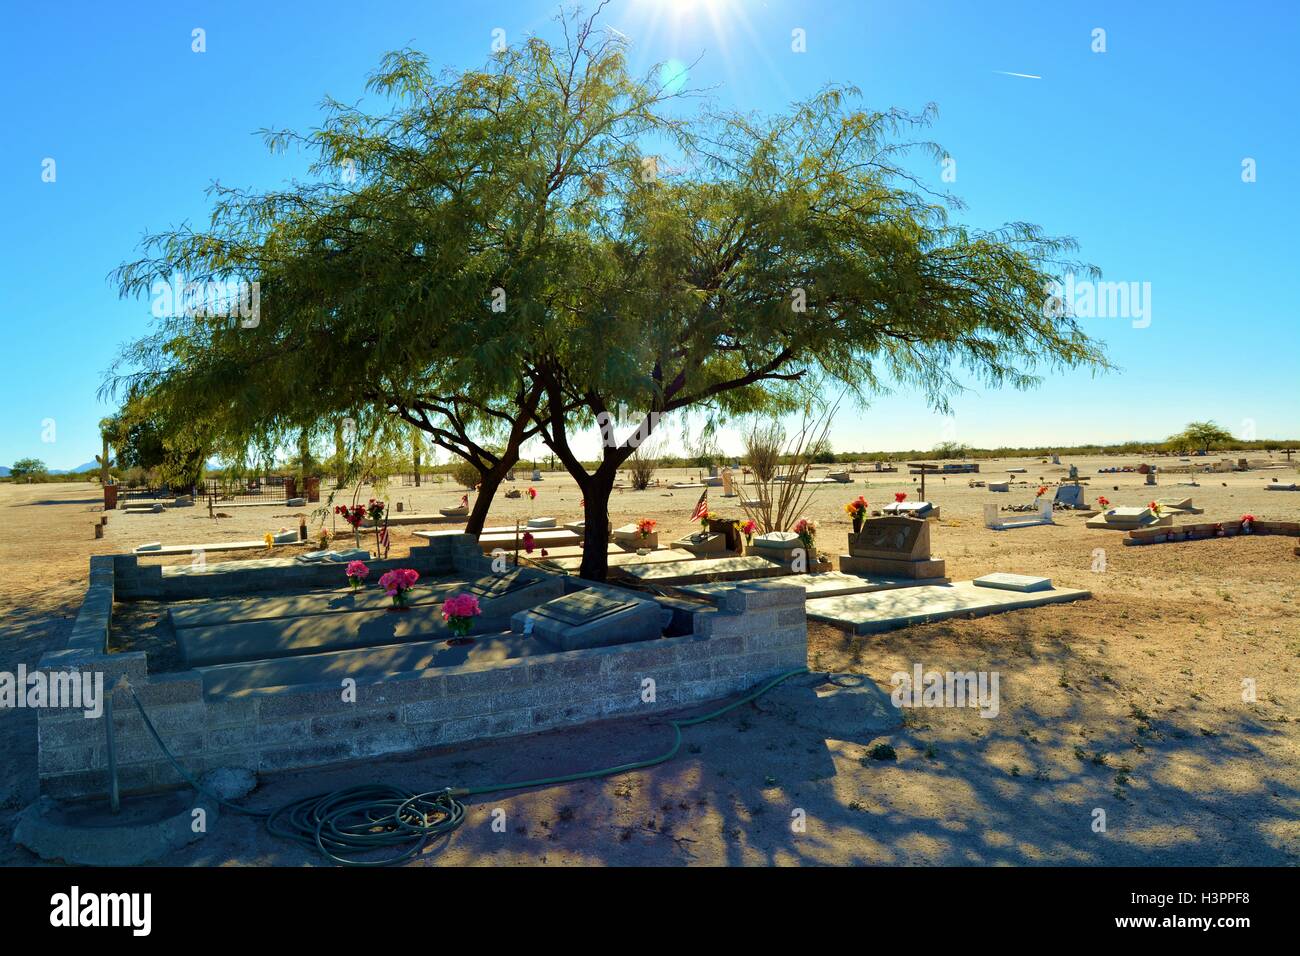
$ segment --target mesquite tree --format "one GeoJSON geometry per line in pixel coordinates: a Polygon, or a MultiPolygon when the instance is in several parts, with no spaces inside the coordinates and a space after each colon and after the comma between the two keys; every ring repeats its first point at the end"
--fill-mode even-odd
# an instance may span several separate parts
{"type": "MultiPolygon", "coordinates": [[[[381,410],[423,430],[433,443],[473,463],[483,478],[470,529],[480,528],[493,491],[528,439],[539,435],[583,490],[588,540],[605,541],[608,502],[617,471],[665,413],[689,409],[711,416],[788,409],[793,387],[811,372],[860,398],[896,384],[918,388],[938,408],[965,380],[1027,388],[1040,368],[1106,365],[1104,355],[1069,316],[1047,306],[1049,280],[1081,266],[1065,260],[1074,245],[1022,222],[982,232],[952,222],[956,202],[928,187],[908,157],[943,154],[920,136],[932,116],[864,109],[854,89],[833,87],[770,118],[687,109],[686,95],[628,73],[623,39],[576,16],[561,18],[558,42],[535,38],[495,55],[485,69],[438,75],[412,50],[387,56],[369,87],[389,104],[381,114],[332,102],[322,127],[306,135],[270,133],[272,146],[297,145],[314,153],[316,181],[262,195],[218,188],[211,229],[155,236],[147,257],[119,270],[123,292],[141,292],[176,270],[193,279],[240,277],[261,282],[261,324],[170,321],[123,358],[146,373],[142,388],[171,388],[172,406],[207,416],[223,435],[300,427],[325,416],[381,410]],[[574,451],[575,432],[600,428],[601,458],[589,471],[574,451]]],[[[605,548],[587,549],[580,574],[603,580],[607,567],[605,548]]]]}

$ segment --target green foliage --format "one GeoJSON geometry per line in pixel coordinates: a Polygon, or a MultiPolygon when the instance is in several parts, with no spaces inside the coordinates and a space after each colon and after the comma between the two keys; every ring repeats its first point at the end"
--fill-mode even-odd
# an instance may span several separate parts
{"type": "Polygon", "coordinates": [[[836,463],[837,459],[832,447],[829,437],[823,437],[810,448],[807,454],[811,462],[815,464],[832,464],[836,463]]]}
{"type": "Polygon", "coordinates": [[[48,473],[47,467],[43,461],[32,457],[20,458],[12,464],[10,471],[11,476],[17,479],[38,478],[48,473]]]}
{"type": "Polygon", "coordinates": [[[1165,445],[1173,450],[1193,450],[1206,452],[1213,448],[1232,447],[1236,440],[1228,430],[1222,428],[1212,421],[1190,422],[1180,433],[1170,437],[1165,445]]]}
{"type": "Polygon", "coordinates": [[[451,476],[461,487],[472,490],[481,482],[481,473],[472,463],[462,460],[458,460],[450,466],[451,476]]]}
{"type": "Polygon", "coordinates": [[[863,399],[891,378],[943,408],[961,376],[995,386],[1030,387],[1043,369],[1107,365],[1103,353],[1070,318],[1045,307],[1049,281],[1067,271],[1096,273],[1068,258],[1075,245],[1024,222],[978,231],[949,220],[957,201],[928,189],[914,173],[914,153],[940,158],[942,149],[920,138],[934,114],[868,108],[856,88],[832,87],[769,118],[682,107],[690,94],[629,73],[626,41],[573,14],[553,42],[539,37],[495,55],[486,69],[439,74],[414,50],[389,53],[367,85],[380,108],[327,101],[323,124],[309,133],[267,132],[270,148],[300,147],[312,156],[311,179],[263,194],[216,186],[210,227],[198,232],[187,226],[147,238],[142,257],[116,272],[122,295],[142,295],[177,271],[197,282],[256,281],[261,311],[255,324],[203,313],[165,316],[152,334],[124,350],[105,387],[145,396],[162,441],[175,451],[203,447],[232,456],[332,431],[338,416],[353,418],[380,444],[400,445],[409,424],[474,468],[485,482],[490,469],[513,463],[522,443],[538,434],[582,487],[591,522],[602,520],[613,476],[633,450],[625,436],[605,447],[593,474],[571,449],[570,438],[624,403],[642,417],[644,439],[661,413],[694,408],[709,419],[793,410],[796,382],[825,378],[863,399]]]}

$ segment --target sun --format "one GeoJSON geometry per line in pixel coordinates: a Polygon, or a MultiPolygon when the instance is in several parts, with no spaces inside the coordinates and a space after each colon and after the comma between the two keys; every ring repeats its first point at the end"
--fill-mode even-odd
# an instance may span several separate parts
{"type": "Polygon", "coordinates": [[[780,72],[764,51],[749,16],[754,8],[751,0],[631,0],[626,9],[629,16],[626,31],[642,54],[659,63],[659,81],[673,91],[689,86],[693,79],[689,65],[707,56],[726,77],[728,83],[743,84],[742,66],[758,61],[758,66],[769,76],[780,72]]]}

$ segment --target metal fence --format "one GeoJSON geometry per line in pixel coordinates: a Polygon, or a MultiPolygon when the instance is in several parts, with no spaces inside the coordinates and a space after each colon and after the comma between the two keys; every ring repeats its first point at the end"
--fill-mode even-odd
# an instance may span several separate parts
{"type": "Polygon", "coordinates": [[[287,500],[285,477],[280,476],[265,476],[267,477],[223,478],[206,478],[197,485],[195,491],[197,496],[209,498],[218,503],[225,501],[235,502],[242,501],[256,501],[275,502],[287,500]]]}

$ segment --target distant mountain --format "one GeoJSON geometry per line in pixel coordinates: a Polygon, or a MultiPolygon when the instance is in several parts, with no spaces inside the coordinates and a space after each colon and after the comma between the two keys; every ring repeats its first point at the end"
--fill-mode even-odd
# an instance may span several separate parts
{"type": "Polygon", "coordinates": [[[11,474],[10,468],[4,466],[0,466],[0,477],[7,477],[11,474]]]}
{"type": "Polygon", "coordinates": [[[51,469],[49,473],[57,475],[74,474],[90,471],[98,469],[99,465],[97,461],[91,461],[70,469],[51,469]]]}

